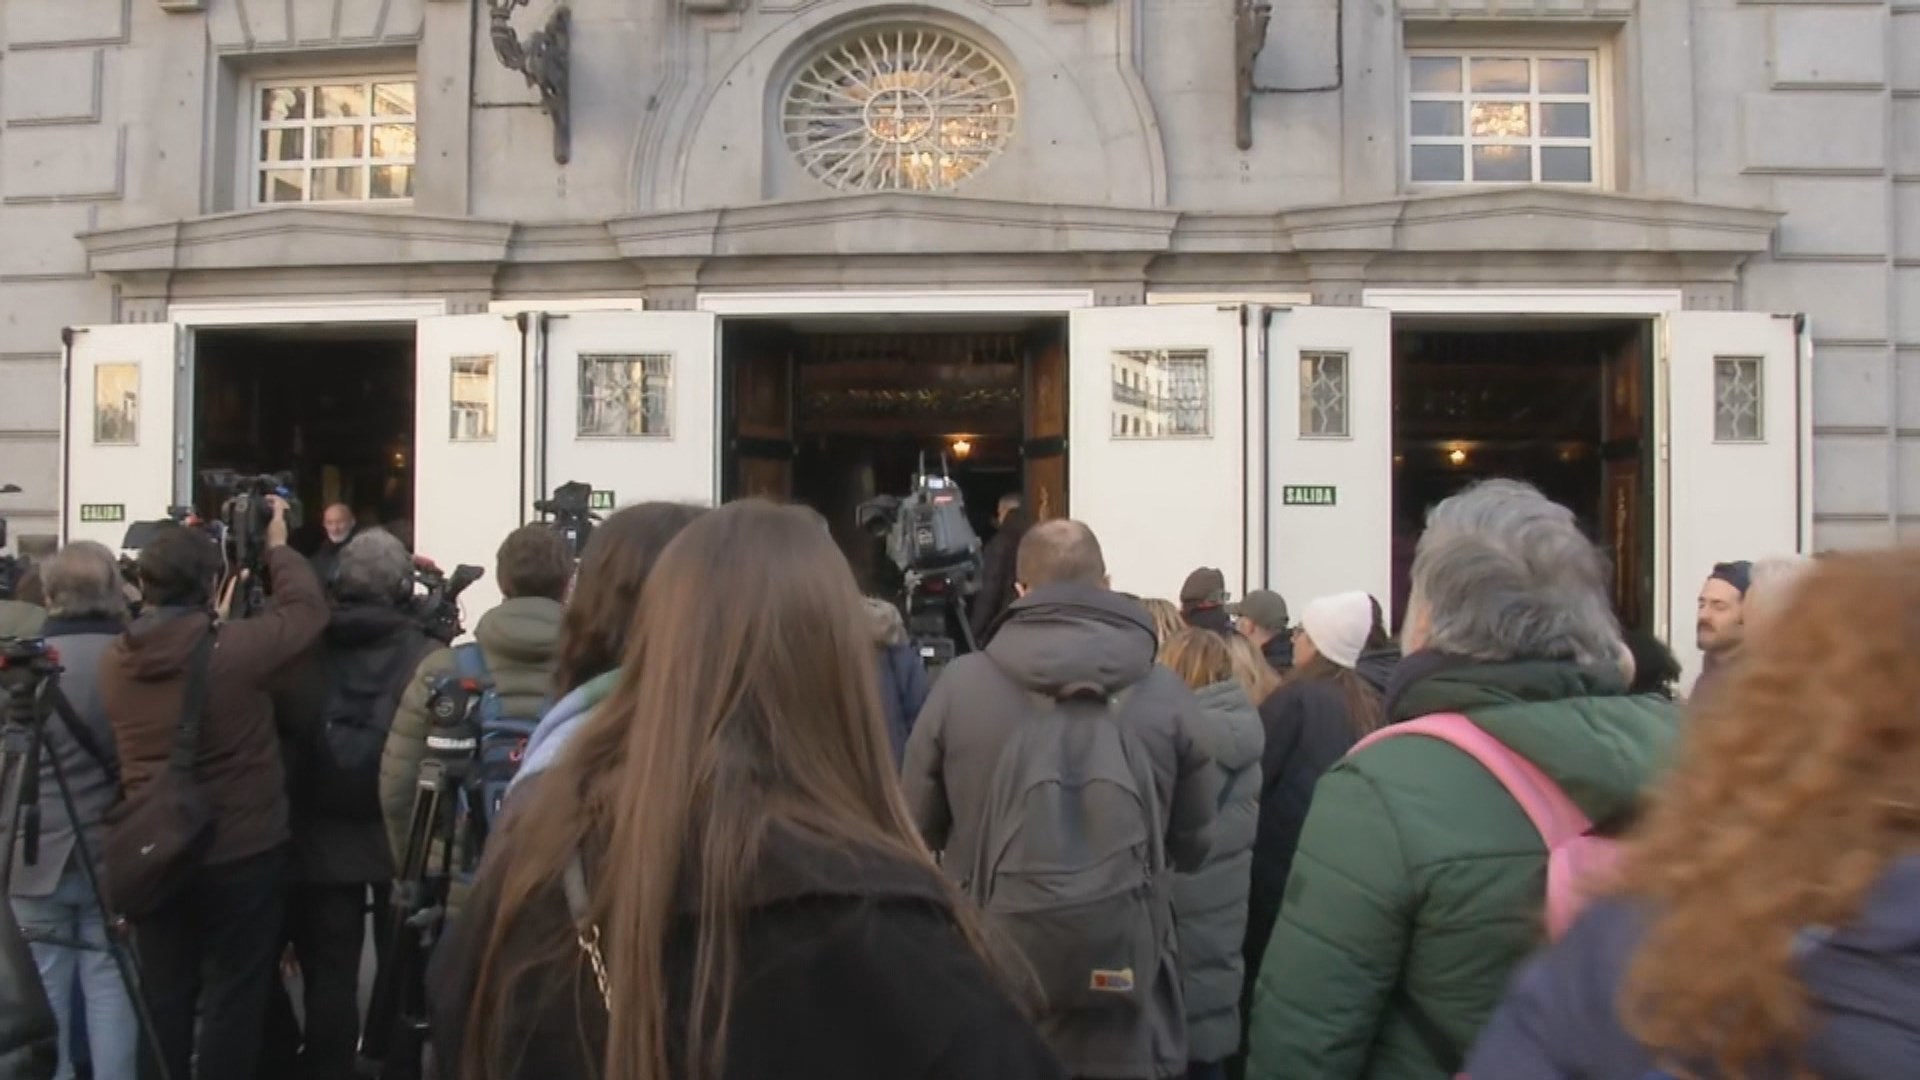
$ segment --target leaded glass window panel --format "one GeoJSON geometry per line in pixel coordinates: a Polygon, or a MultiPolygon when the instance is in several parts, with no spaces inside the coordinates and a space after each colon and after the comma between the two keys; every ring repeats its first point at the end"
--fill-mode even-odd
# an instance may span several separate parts
{"type": "Polygon", "coordinates": [[[1714,437],[1716,442],[1758,442],[1764,439],[1762,416],[1763,393],[1762,388],[1763,361],[1759,358],[1715,358],[1715,398],[1714,437]]]}
{"type": "Polygon", "coordinates": [[[1304,352],[1300,360],[1300,436],[1316,438],[1340,438],[1350,436],[1349,416],[1350,412],[1348,366],[1348,354],[1336,352],[1304,352]]]}
{"type": "Polygon", "coordinates": [[[667,437],[671,435],[671,399],[672,355],[658,354],[583,354],[580,358],[578,433],[581,437],[667,437]]]}

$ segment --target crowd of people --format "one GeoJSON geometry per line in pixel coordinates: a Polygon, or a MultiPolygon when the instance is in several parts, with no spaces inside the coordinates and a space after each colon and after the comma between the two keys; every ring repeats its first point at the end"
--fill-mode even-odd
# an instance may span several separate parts
{"type": "Polygon", "coordinates": [[[529,525],[504,539],[494,569],[503,600],[455,647],[425,635],[407,606],[415,558],[400,537],[327,518],[328,547],[311,561],[290,550],[282,514],[267,535],[265,611],[226,621],[218,551],[195,529],[167,529],[140,553],[137,620],[109,550],[76,542],[39,569],[42,614],[0,612],[56,647],[78,726],[46,722],[38,861],[16,854],[8,888],[48,1006],[38,1031],[17,971],[0,975],[0,1075],[157,1078],[351,1077],[366,1067],[361,990],[363,955],[388,962],[390,897],[415,846],[416,796],[463,687],[485,729],[523,733],[471,797],[493,826],[452,836],[444,925],[423,980],[431,1074],[449,1080],[806,1080],[813,1077],[1320,1080],[1899,1076],[1920,1073],[1920,589],[1920,553],[1911,549],[1721,564],[1701,589],[1696,633],[1707,671],[1684,698],[1671,652],[1615,620],[1606,562],[1569,512],[1522,483],[1471,486],[1430,511],[1397,636],[1378,597],[1333,586],[1296,609],[1270,590],[1232,598],[1220,570],[1196,569],[1170,601],[1116,592],[1093,530],[1003,503],[971,629],[980,646],[929,678],[893,604],[861,595],[823,520],[808,508],[748,499],[716,508],[644,503],[609,516],[576,561],[557,532],[529,525]],[[139,959],[141,994],[130,999],[108,948],[124,919],[139,959]],[[149,838],[170,861],[164,875],[132,855],[149,838]],[[106,880],[111,917],[93,900],[85,860],[106,880]]]}

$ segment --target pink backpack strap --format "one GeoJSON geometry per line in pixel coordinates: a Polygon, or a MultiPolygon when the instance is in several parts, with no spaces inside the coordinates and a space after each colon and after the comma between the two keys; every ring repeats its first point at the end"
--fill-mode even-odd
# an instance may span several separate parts
{"type": "Polygon", "coordinates": [[[1360,741],[1349,751],[1350,755],[1387,738],[1405,735],[1422,735],[1442,741],[1471,756],[1500,782],[1525,812],[1544,841],[1549,852],[1590,831],[1593,824],[1563,790],[1531,762],[1519,755],[1461,714],[1436,714],[1383,727],[1360,741]]]}

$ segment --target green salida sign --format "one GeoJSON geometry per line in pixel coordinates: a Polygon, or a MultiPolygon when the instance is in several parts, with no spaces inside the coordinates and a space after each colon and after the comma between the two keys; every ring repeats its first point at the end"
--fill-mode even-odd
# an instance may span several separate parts
{"type": "Polygon", "coordinates": [[[125,504],[81,504],[79,511],[79,519],[81,523],[116,523],[125,521],[125,504]]]}
{"type": "Polygon", "coordinates": [[[1284,506],[1318,506],[1331,507],[1337,504],[1337,488],[1331,485],[1285,485],[1282,491],[1284,506]]]}
{"type": "Polygon", "coordinates": [[[616,492],[609,490],[595,490],[590,493],[589,506],[590,511],[611,511],[616,509],[616,492]]]}

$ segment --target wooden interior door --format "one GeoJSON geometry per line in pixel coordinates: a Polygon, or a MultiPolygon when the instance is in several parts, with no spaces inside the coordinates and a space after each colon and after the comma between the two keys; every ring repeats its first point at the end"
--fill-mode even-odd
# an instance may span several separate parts
{"type": "Polygon", "coordinates": [[[1067,492],[1067,398],[1068,356],[1064,327],[1037,335],[1029,342],[1022,391],[1024,410],[1022,453],[1024,498],[1033,521],[1068,517],[1067,492]]]}
{"type": "Polygon", "coordinates": [[[731,497],[762,497],[785,501],[793,496],[793,472],[796,449],[794,429],[795,416],[794,367],[792,349],[775,339],[743,340],[732,364],[731,407],[733,422],[729,445],[734,460],[731,497]]]}
{"type": "Polygon", "coordinates": [[[1646,450],[1651,444],[1650,324],[1626,331],[1608,348],[1602,367],[1603,393],[1602,422],[1602,505],[1596,518],[1601,524],[1599,537],[1614,568],[1613,605],[1624,627],[1647,627],[1653,588],[1653,564],[1649,554],[1652,524],[1646,450]]]}

